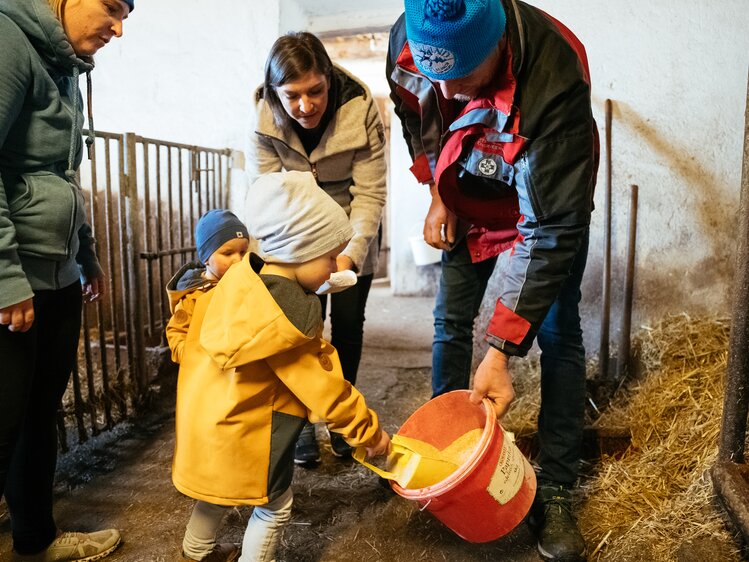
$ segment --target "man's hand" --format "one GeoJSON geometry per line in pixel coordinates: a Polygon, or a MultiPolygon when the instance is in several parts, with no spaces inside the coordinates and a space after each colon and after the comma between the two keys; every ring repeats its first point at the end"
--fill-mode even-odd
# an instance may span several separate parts
{"type": "Polygon", "coordinates": [[[93,303],[100,299],[106,293],[106,282],[104,276],[100,277],[96,277],[86,281],[82,286],[83,300],[86,303],[93,303]]]}
{"type": "Polygon", "coordinates": [[[497,418],[501,419],[506,413],[515,396],[510,373],[508,367],[508,356],[490,346],[488,351],[478,368],[474,376],[472,392],[470,397],[471,403],[480,404],[483,398],[488,398],[493,404],[497,418]]]}
{"type": "Polygon", "coordinates": [[[0,325],[7,325],[10,332],[25,332],[30,329],[34,321],[34,314],[33,299],[30,298],[19,303],[0,309],[0,325]]]}
{"type": "Polygon", "coordinates": [[[432,201],[428,212],[425,221],[423,233],[424,239],[429,245],[438,249],[445,250],[451,249],[455,242],[455,237],[457,221],[456,217],[451,211],[447,209],[442,201],[435,184],[430,184],[430,192],[432,196],[432,201]]]}
{"type": "Polygon", "coordinates": [[[385,455],[389,454],[391,446],[390,445],[391,440],[389,435],[382,429],[380,439],[377,444],[369,447],[366,447],[367,457],[373,457],[381,455],[385,455]]]}
{"type": "Polygon", "coordinates": [[[338,272],[348,270],[354,271],[355,267],[354,263],[351,258],[345,255],[339,255],[336,259],[337,267],[338,272]]]}

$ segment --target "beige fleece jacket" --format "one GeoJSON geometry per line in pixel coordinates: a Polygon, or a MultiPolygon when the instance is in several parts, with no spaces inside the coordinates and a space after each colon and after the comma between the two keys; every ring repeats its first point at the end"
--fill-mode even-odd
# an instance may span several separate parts
{"type": "Polygon", "coordinates": [[[317,147],[308,155],[293,128],[280,129],[276,126],[269,106],[256,94],[253,99],[257,100],[251,137],[248,148],[247,168],[251,181],[261,174],[282,171],[312,171],[319,184],[347,213],[356,234],[342,253],[352,260],[359,275],[371,274],[376,270],[379,247],[377,235],[387,194],[384,131],[377,108],[371,93],[363,83],[343,69],[336,66],[334,70],[363,87],[364,95],[349,100],[339,107],[327,127],[317,147]]]}

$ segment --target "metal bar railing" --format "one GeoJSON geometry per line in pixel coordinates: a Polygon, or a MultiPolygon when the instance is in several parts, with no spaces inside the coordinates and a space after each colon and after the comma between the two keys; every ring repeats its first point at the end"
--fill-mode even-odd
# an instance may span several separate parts
{"type": "MultiPolygon", "coordinates": [[[[144,212],[145,216],[144,225],[144,239],[146,248],[150,247],[152,235],[151,234],[152,229],[151,218],[152,217],[151,208],[150,177],[150,152],[148,142],[143,142],[144,190],[144,212]]],[[[155,332],[155,310],[154,295],[149,292],[147,300],[147,314],[149,330],[149,335],[155,332]]],[[[149,287],[152,283],[153,273],[150,262],[145,271],[146,282],[149,287]]]]}
{"type": "Polygon", "coordinates": [[[120,330],[121,326],[118,305],[117,307],[115,276],[115,234],[114,227],[116,214],[113,207],[111,161],[110,139],[105,140],[105,165],[106,175],[105,198],[106,256],[102,256],[102,262],[106,261],[108,268],[108,284],[110,324],[111,328],[114,365],[117,390],[114,396],[114,400],[117,404],[121,420],[127,418],[128,411],[125,390],[125,370],[121,356],[120,341],[121,343],[120,330]]]}
{"type": "MultiPolygon", "coordinates": [[[[167,145],[167,180],[168,178],[167,189],[168,194],[167,196],[168,228],[167,232],[168,238],[168,247],[172,249],[175,245],[174,234],[174,230],[173,197],[173,180],[172,157],[172,148],[167,145]]],[[[168,270],[172,273],[175,269],[174,256],[170,257],[168,270]]]]}
{"type": "MultiPolygon", "coordinates": [[[[133,380],[135,391],[134,398],[138,404],[144,399],[147,386],[147,375],[145,367],[145,342],[142,315],[142,304],[140,300],[142,292],[141,269],[137,257],[142,247],[140,226],[143,217],[140,213],[140,202],[138,190],[137,137],[134,133],[125,133],[126,159],[123,168],[127,173],[121,191],[125,191],[127,218],[127,256],[130,258],[128,272],[130,278],[131,302],[130,314],[129,318],[136,348],[138,352],[134,358],[133,380]]],[[[143,170],[147,174],[149,170],[143,170]]]]}
{"type": "Polygon", "coordinates": [[[81,353],[72,373],[71,385],[64,398],[57,424],[61,450],[66,451],[72,438],[82,442],[132,416],[148,395],[150,374],[146,368],[147,347],[165,343],[163,331],[169,317],[169,309],[163,286],[183,260],[195,259],[194,227],[199,216],[209,208],[224,205],[228,198],[223,178],[227,178],[232,151],[177,143],[144,137],[132,133],[122,134],[97,132],[97,139],[91,148],[90,161],[82,166],[81,183],[90,194],[89,217],[105,279],[105,295],[99,302],[83,307],[81,328],[81,353]]]}
{"type": "MultiPolygon", "coordinates": [[[[98,301],[95,306],[99,352],[98,356],[101,367],[102,403],[104,410],[104,422],[106,428],[111,428],[114,424],[112,416],[112,397],[109,373],[109,364],[107,351],[104,312],[104,305],[98,301]]],[[[100,223],[102,219],[99,198],[98,174],[96,166],[91,167],[91,214],[90,221],[94,237],[97,241],[96,246],[97,255],[102,255],[101,243],[99,233],[105,230],[100,223]]],[[[90,149],[90,157],[95,158],[95,144],[91,144],[90,149]]],[[[84,328],[88,326],[86,315],[84,310],[84,328]]],[[[107,287],[99,287],[100,292],[104,292],[107,287]]],[[[91,340],[88,336],[84,336],[87,342],[91,340]]]]}
{"type": "MultiPolygon", "coordinates": [[[[162,196],[161,151],[162,146],[159,142],[156,146],[156,168],[155,172],[156,182],[156,223],[155,227],[156,239],[156,248],[163,248],[162,196]]],[[[155,292],[157,298],[159,314],[159,318],[163,319],[165,315],[165,307],[164,290],[157,291],[149,291],[149,293],[155,292]]],[[[158,260],[157,265],[157,279],[158,287],[165,287],[166,284],[163,260],[158,260]]],[[[155,332],[151,334],[152,339],[155,332]]]]}

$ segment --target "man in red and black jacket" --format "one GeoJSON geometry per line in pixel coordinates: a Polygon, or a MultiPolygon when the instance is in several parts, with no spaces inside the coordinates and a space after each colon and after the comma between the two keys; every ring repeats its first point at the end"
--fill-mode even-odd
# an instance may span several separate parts
{"type": "Polygon", "coordinates": [[[543,11],[517,0],[405,0],[405,12],[391,29],[387,70],[392,96],[413,161],[411,170],[419,182],[428,185],[433,198],[423,227],[426,242],[443,251],[441,278],[434,314],[433,395],[469,386],[473,323],[499,254],[510,249],[502,289],[486,333],[490,348],[474,375],[472,399],[477,402],[486,396],[493,401],[498,418],[504,415],[514,395],[508,364],[509,356],[524,356],[536,338],[541,350],[541,411],[539,417],[539,486],[532,513],[539,535],[539,552],[547,560],[582,560],[586,548],[571,511],[570,489],[576,482],[582,436],[585,394],[585,359],[579,313],[580,286],[587,255],[590,219],[598,160],[598,137],[591,109],[589,72],[584,47],[566,27],[543,11]]]}

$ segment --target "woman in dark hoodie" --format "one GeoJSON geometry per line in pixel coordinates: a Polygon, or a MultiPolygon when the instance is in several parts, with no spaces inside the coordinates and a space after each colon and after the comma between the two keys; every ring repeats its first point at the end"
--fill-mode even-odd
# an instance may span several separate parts
{"type": "Polygon", "coordinates": [[[104,292],[103,280],[76,175],[82,156],[83,105],[78,83],[79,74],[93,69],[91,57],[113,37],[121,37],[123,21],[134,7],[134,0],[0,0],[0,355],[3,369],[0,378],[0,485],[10,512],[14,545],[13,560],[82,561],[100,559],[120,544],[119,532],[113,529],[91,533],[62,533],[56,526],[52,512],[52,491],[57,449],[55,415],[77,357],[82,301],[97,301],[104,292]]]}

